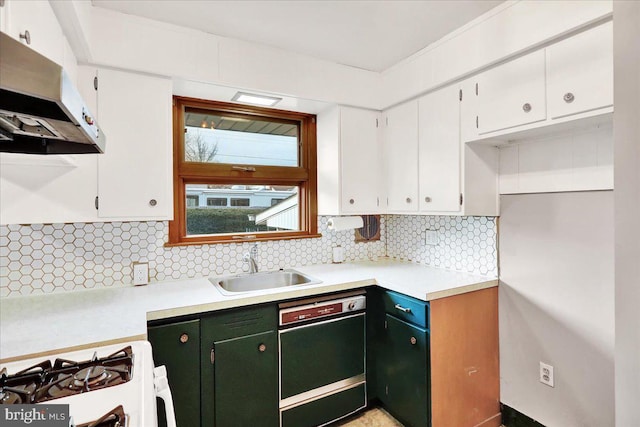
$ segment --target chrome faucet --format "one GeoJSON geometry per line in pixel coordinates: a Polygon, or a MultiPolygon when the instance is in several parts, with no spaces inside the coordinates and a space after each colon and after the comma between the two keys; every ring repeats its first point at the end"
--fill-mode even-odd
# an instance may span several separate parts
{"type": "Polygon", "coordinates": [[[249,265],[249,274],[258,273],[257,255],[258,257],[258,248],[257,243],[254,243],[249,251],[250,252],[245,253],[243,257],[243,262],[248,263],[249,265]]]}

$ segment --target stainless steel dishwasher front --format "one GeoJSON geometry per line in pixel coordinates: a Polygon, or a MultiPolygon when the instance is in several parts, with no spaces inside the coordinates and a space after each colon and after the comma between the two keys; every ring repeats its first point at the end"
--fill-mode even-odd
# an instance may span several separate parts
{"type": "Polygon", "coordinates": [[[282,427],[311,427],[324,425],[351,414],[366,406],[365,348],[365,314],[366,300],[365,295],[350,293],[300,302],[296,305],[281,306],[279,314],[280,378],[280,419],[282,427]]]}

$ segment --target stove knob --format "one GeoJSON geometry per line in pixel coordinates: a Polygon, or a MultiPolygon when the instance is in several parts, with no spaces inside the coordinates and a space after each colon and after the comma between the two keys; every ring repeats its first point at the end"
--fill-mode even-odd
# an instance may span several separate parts
{"type": "Polygon", "coordinates": [[[348,306],[348,310],[351,311],[355,310],[356,308],[356,302],[354,301],[350,301],[352,302],[349,302],[348,306]]]}
{"type": "Polygon", "coordinates": [[[188,334],[184,333],[180,336],[180,338],[179,339],[182,344],[186,343],[189,339],[189,338],[188,334]]]}

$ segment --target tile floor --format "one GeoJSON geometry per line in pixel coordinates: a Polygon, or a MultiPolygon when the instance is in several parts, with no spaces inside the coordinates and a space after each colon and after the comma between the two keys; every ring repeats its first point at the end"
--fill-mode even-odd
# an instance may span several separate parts
{"type": "Polygon", "coordinates": [[[403,425],[381,408],[372,408],[363,412],[353,415],[332,425],[332,427],[403,427],[403,425]]]}

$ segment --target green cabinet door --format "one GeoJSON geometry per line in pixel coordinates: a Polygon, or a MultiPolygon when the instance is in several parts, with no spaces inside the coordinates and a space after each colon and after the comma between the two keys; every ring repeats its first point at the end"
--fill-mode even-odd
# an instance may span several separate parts
{"type": "MultiPolygon", "coordinates": [[[[200,426],[200,337],[199,320],[194,320],[164,325],[148,327],[148,338],[152,345],[154,362],[157,366],[162,365],[166,366],[169,385],[172,392],[177,424],[178,427],[200,426]]],[[[166,426],[166,418],[164,414],[164,406],[159,403],[159,427],[166,426]]]]}
{"type": "Polygon", "coordinates": [[[277,348],[277,335],[275,331],[271,331],[214,342],[213,351],[213,367],[215,427],[277,427],[279,423],[278,401],[277,348]]]}
{"type": "Polygon", "coordinates": [[[386,409],[408,427],[426,427],[430,426],[429,365],[429,335],[428,330],[410,324],[388,314],[385,317],[384,331],[377,346],[376,375],[378,396],[386,409]]]}

